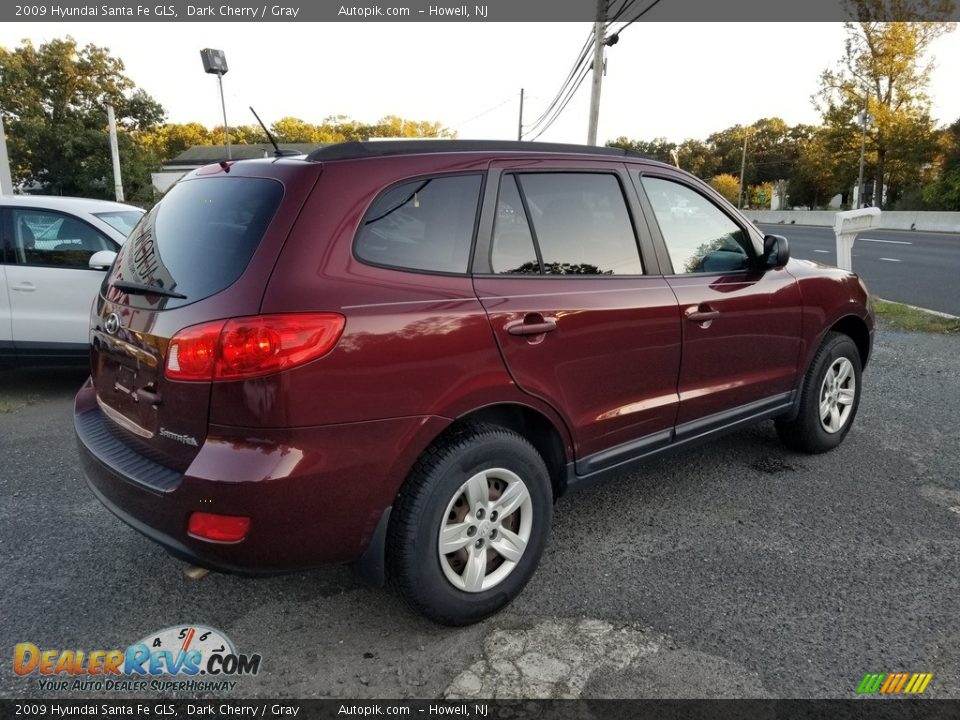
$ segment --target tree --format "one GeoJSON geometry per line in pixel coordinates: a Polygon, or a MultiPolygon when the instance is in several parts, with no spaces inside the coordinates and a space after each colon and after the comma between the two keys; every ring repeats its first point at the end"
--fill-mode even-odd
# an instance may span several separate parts
{"type": "Polygon", "coordinates": [[[620,148],[637,153],[643,156],[666,163],[673,164],[672,151],[677,150],[677,145],[666,140],[666,138],[657,138],[651,141],[637,140],[630,140],[623,135],[615,140],[606,143],[607,146],[620,148]]]}
{"type": "MultiPolygon", "coordinates": [[[[930,141],[932,126],[929,120],[929,98],[925,95],[932,66],[923,58],[933,40],[952,29],[951,24],[943,22],[884,22],[863,21],[845,24],[847,32],[844,54],[835,70],[825,70],[821,76],[821,88],[815,100],[824,114],[825,124],[831,125],[838,144],[853,147],[859,124],[854,118],[863,111],[865,100],[868,112],[874,119],[869,131],[870,152],[875,160],[872,170],[876,199],[880,201],[883,188],[888,184],[892,191],[883,204],[888,206],[905,184],[915,180],[918,169],[931,160],[932,148],[930,141]]],[[[861,0],[857,5],[860,18],[878,17],[876,1],[861,0]]]]}
{"type": "Polygon", "coordinates": [[[788,189],[790,204],[794,206],[805,206],[813,209],[826,204],[831,197],[837,193],[838,183],[835,172],[835,160],[829,146],[830,138],[827,129],[819,129],[812,134],[802,147],[797,160],[789,176],[788,189]]]}
{"type": "Polygon", "coordinates": [[[7,130],[12,174],[16,183],[36,183],[55,194],[107,197],[112,195],[112,170],[107,127],[107,104],[113,104],[117,121],[122,173],[125,184],[131,187],[130,197],[143,196],[150,187],[149,176],[151,160],[134,140],[133,134],[151,129],[163,119],[164,109],[145,92],[136,88],[132,80],[125,76],[122,61],[110,55],[108,49],[89,44],[81,48],[73,38],[51,40],[37,48],[28,40],[14,50],[0,48],[0,108],[7,130]]]}
{"type": "Polygon", "coordinates": [[[709,184],[724,197],[733,204],[738,205],[739,188],[740,184],[738,178],[730,174],[725,173],[716,176],[710,179],[709,184]]]}
{"type": "MultiPolygon", "coordinates": [[[[216,142],[210,130],[201,124],[196,122],[181,124],[168,123],[137,133],[137,139],[141,147],[160,163],[177,156],[185,150],[196,145],[210,145],[216,142]]],[[[218,139],[222,143],[222,132],[218,139]]]]}
{"type": "Polygon", "coordinates": [[[960,118],[943,132],[939,142],[941,156],[939,174],[938,178],[924,187],[922,193],[922,199],[931,209],[960,211],[960,118]]]}

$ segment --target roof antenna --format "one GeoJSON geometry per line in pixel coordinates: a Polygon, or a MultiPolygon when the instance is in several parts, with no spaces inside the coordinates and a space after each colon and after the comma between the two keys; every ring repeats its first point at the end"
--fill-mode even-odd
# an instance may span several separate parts
{"type": "Polygon", "coordinates": [[[288,153],[286,153],[280,149],[275,139],[251,105],[249,108],[264,131],[273,147],[275,148],[275,156],[281,157],[288,153]]]}

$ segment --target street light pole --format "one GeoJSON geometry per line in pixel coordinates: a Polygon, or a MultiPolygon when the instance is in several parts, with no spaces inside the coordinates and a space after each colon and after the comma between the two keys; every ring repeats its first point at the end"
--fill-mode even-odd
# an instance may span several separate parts
{"type": "Polygon", "coordinates": [[[200,51],[205,73],[217,75],[222,109],[224,126],[224,134],[226,154],[228,160],[232,159],[232,153],[227,122],[224,94],[222,80],[224,74],[228,72],[228,68],[224,52],[221,50],[207,48],[200,51]]]}
{"type": "Polygon", "coordinates": [[[864,208],[863,197],[863,191],[865,152],[865,144],[866,130],[868,115],[868,105],[869,91],[867,91],[864,98],[864,107],[861,119],[862,132],[857,193],[857,208],[864,208]]]}
{"type": "Polygon", "coordinates": [[[222,81],[223,73],[217,73],[224,125],[224,134],[227,157],[228,160],[232,159],[232,152],[229,134],[229,129],[227,123],[227,118],[225,106],[225,101],[222,81]]]}

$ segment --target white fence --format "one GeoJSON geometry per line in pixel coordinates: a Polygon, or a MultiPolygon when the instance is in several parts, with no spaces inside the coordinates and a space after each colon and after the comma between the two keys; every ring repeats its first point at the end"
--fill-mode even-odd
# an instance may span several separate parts
{"type": "MultiPolygon", "coordinates": [[[[880,227],[886,229],[928,231],[960,233],[960,212],[900,211],[883,211],[880,227]]],[[[756,222],[777,224],[781,223],[790,224],[824,226],[832,227],[835,223],[837,211],[771,211],[743,210],[745,215],[756,222]]]]}

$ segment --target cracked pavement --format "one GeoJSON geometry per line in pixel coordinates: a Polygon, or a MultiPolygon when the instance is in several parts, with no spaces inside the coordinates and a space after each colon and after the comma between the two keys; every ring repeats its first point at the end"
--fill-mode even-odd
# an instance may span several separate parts
{"type": "Polygon", "coordinates": [[[926,696],[960,697],[960,338],[882,331],[867,373],[861,412],[847,441],[834,452],[814,457],[791,453],[778,444],[770,422],[670,458],[560,501],[542,565],[520,598],[503,613],[471,628],[436,627],[407,610],[392,595],[364,587],[341,566],[262,580],[213,574],[198,582],[184,578],[181,564],[117,520],[92,497],[80,477],[72,432],[71,399],[84,373],[33,369],[0,373],[0,608],[0,697],[84,697],[74,693],[44,694],[33,679],[12,673],[12,647],[22,641],[48,648],[99,649],[123,647],[154,630],[181,623],[203,623],[226,632],[240,651],[263,655],[263,672],[240,681],[234,697],[441,698],[540,697],[850,697],[865,672],[921,671],[934,673],[926,696]]]}

